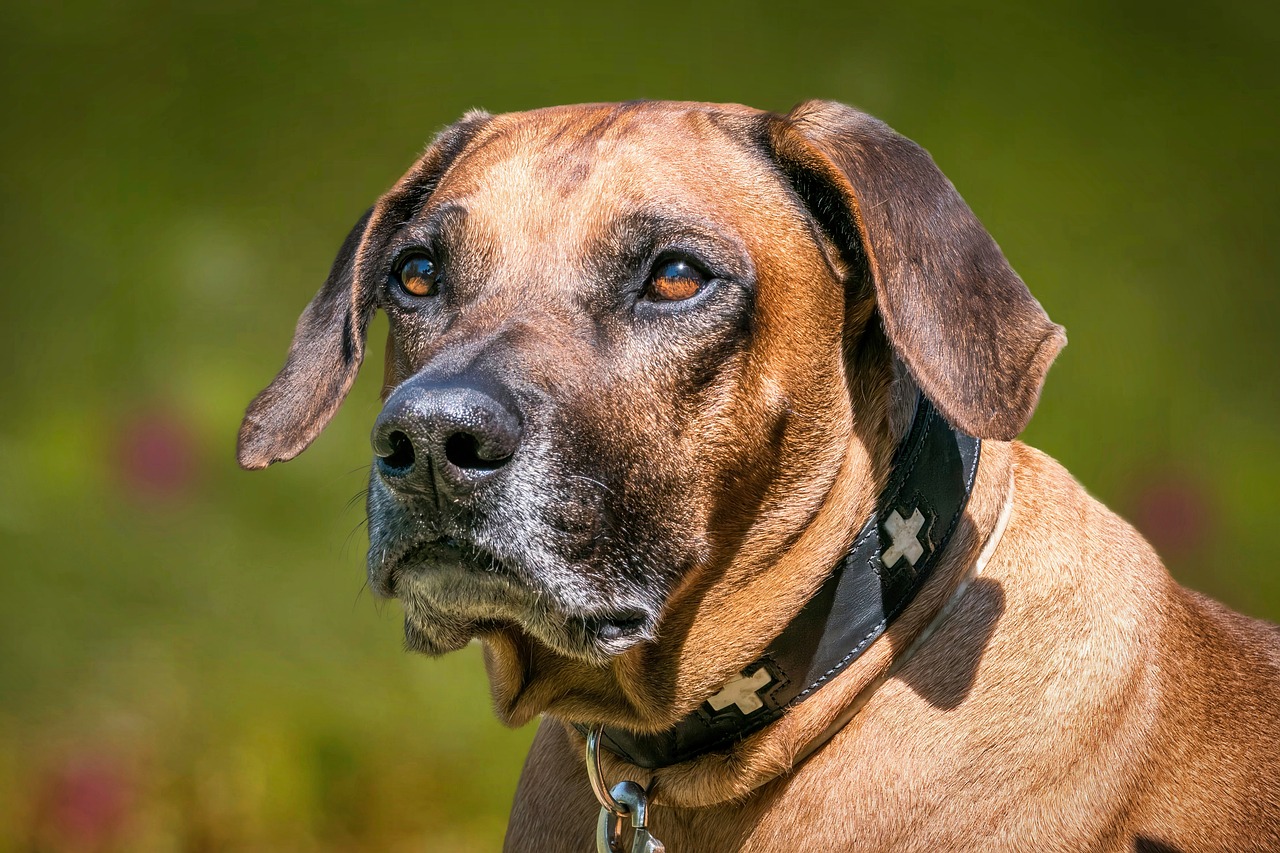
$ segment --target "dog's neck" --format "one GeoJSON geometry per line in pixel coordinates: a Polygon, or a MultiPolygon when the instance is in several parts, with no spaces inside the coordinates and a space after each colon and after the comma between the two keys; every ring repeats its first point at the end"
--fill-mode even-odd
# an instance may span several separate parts
{"type": "Polygon", "coordinates": [[[810,600],[752,663],[733,676],[701,705],[664,732],[638,733],[615,727],[605,729],[602,741],[608,750],[632,763],[652,770],[683,763],[724,748],[771,724],[826,686],[860,656],[917,597],[947,546],[964,510],[976,473],[981,442],[953,429],[922,394],[917,396],[909,430],[895,452],[888,483],[855,541],[810,600]]]}
{"type": "MultiPolygon", "coordinates": [[[[821,507],[783,552],[758,554],[679,590],[670,605],[666,634],[677,639],[627,653],[605,672],[555,655],[503,632],[486,639],[485,650],[497,711],[509,722],[522,723],[540,708],[558,720],[598,720],[633,731],[656,733],[669,729],[738,674],[744,663],[754,661],[822,586],[876,508],[877,499],[891,479],[891,461],[914,411],[916,388],[911,380],[874,341],[851,372],[850,399],[858,402],[840,470],[824,488],[821,507]]],[[[653,788],[658,803],[683,807],[705,806],[741,798],[788,770],[877,681],[942,608],[994,525],[1007,484],[1007,444],[986,444],[974,494],[926,584],[883,635],[822,688],[769,725],[720,750],[651,771],[604,751],[603,760],[608,779],[629,778],[653,788]]]]}
{"type": "MultiPolygon", "coordinates": [[[[650,770],[605,752],[605,770],[612,779],[629,778],[653,787],[658,802],[679,807],[700,807],[740,798],[791,769],[840,728],[907,656],[914,642],[922,640],[955,602],[975,565],[991,555],[979,553],[998,540],[999,518],[1007,511],[1011,472],[1008,443],[986,442],[968,503],[949,541],[940,550],[930,578],[878,639],[810,698],[796,705],[768,725],[723,749],[671,765],[650,770]]],[[[904,405],[902,392],[909,390],[914,405],[915,387],[908,377],[903,377],[892,385],[886,410],[890,435],[904,433],[911,425],[911,409],[904,405]]]]}

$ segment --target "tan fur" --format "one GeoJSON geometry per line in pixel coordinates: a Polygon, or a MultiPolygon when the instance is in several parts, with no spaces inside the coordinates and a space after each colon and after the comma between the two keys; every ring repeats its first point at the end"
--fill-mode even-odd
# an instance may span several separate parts
{"type": "Polygon", "coordinates": [[[256,468],[299,453],[333,413],[355,374],[391,234],[455,208],[456,269],[475,271],[471,307],[427,335],[416,317],[392,312],[384,388],[501,337],[527,380],[575,412],[574,426],[678,497],[654,507],[655,522],[696,542],[697,558],[666,597],[657,636],[599,664],[558,651],[512,619],[482,633],[495,711],[509,725],[543,717],[515,799],[507,842],[509,851],[593,850],[597,805],[587,786],[580,739],[565,723],[603,723],[652,732],[668,728],[755,659],[816,590],[874,508],[919,386],[953,423],[986,439],[971,501],[934,575],[903,615],[848,669],[774,723],[728,750],[651,773],[606,756],[606,775],[651,786],[651,825],[670,851],[937,850],[1183,851],[1280,850],[1280,629],[1241,617],[1178,586],[1135,530],[1092,499],[1057,463],[1012,439],[1031,416],[1048,366],[1065,341],[926,153],[876,121],[839,105],[810,102],[785,117],[724,105],[640,103],[556,108],[495,117],[473,112],[444,134],[353,231],[325,288],[304,314],[286,368],[250,408],[241,437],[241,463],[256,468]],[[683,366],[619,333],[611,360],[600,359],[598,335],[579,308],[593,255],[627,213],[657,210],[700,222],[751,260],[755,299],[748,343],[695,399],[676,383],[683,366]],[[936,617],[987,542],[1011,494],[1011,519],[982,574],[904,664],[903,652],[936,617]],[[857,702],[856,716],[810,755],[814,739],[857,702]]]}
{"type": "MultiPolygon", "coordinates": [[[[852,430],[888,447],[883,398],[869,406],[867,424],[841,423],[837,415],[852,418],[842,372],[840,287],[794,289],[792,281],[832,279],[828,264],[801,218],[782,219],[767,231],[743,231],[757,265],[763,302],[754,355],[745,384],[758,393],[730,400],[685,434],[701,454],[733,453],[733,464],[749,467],[752,455],[778,452],[759,442],[781,407],[810,414],[809,424],[797,419],[785,438],[796,467],[763,487],[792,495],[787,502],[763,502],[777,517],[759,519],[718,577],[692,576],[674,595],[663,631],[674,640],[622,655],[608,671],[559,657],[512,631],[486,637],[486,654],[498,713],[511,724],[522,724],[545,710],[654,730],[667,726],[736,671],[738,655],[756,655],[809,596],[855,532],[846,521],[869,514],[876,490],[866,441],[847,441],[852,430]],[[811,517],[803,536],[787,554],[780,551],[780,541],[811,517]],[[730,635],[721,623],[730,613],[736,630],[730,635]],[[797,321],[812,332],[797,340],[797,321]],[[830,381],[816,385],[811,378],[826,375],[830,381]]],[[[646,125],[662,117],[640,111],[631,117],[602,109],[540,111],[531,122],[526,116],[500,116],[472,143],[466,172],[452,171],[443,177],[433,202],[462,201],[484,214],[484,234],[531,234],[529,244],[502,244],[499,251],[513,281],[528,278],[523,271],[549,258],[571,260],[618,203],[620,182],[630,196],[649,194],[674,208],[715,209],[736,223],[756,211],[794,206],[780,183],[759,181],[760,163],[746,152],[727,147],[724,133],[693,114],[680,122],[694,139],[654,137],[646,125]],[[546,175],[586,154],[530,144],[528,136],[542,133],[581,141],[603,126],[588,159],[593,167],[572,186],[570,204],[585,207],[585,216],[565,217],[561,203],[544,204],[546,175]],[[688,161],[690,149],[717,160],[721,173],[742,174],[735,184],[712,184],[688,161]],[[644,137],[642,149],[624,133],[644,137]],[[754,187],[742,194],[739,183],[754,187]]],[[[665,432],[664,411],[650,404],[667,396],[659,373],[634,405],[617,414],[621,428],[654,434],[665,432]]],[[[712,528],[738,527],[736,496],[706,494],[702,505],[685,508],[715,518],[712,528]]],[[[561,352],[554,361],[560,366],[579,363],[582,376],[591,377],[590,353],[577,354],[548,341],[561,352]]],[[[869,383],[863,393],[874,400],[888,392],[869,383]]],[[[877,369],[888,370],[882,353],[877,369]]],[[[511,296],[497,291],[495,301],[511,296]]]]}
{"type": "MultiPolygon", "coordinates": [[[[935,579],[892,629],[838,679],[778,721],[727,752],[650,773],[605,754],[608,779],[634,779],[653,788],[652,827],[672,851],[857,849],[862,850],[1280,850],[1280,670],[1276,630],[1204,603],[1177,587],[1137,532],[1091,499],[1057,464],[1023,445],[988,441],[970,507],[935,579]],[[1016,502],[1010,526],[981,579],[918,654],[871,696],[850,724],[797,768],[794,757],[887,669],[944,602],[991,529],[1012,479],[1016,502]]],[[[815,588],[870,507],[891,451],[886,423],[879,421],[850,441],[821,510],[787,554],[746,552],[715,584],[685,588],[671,601],[670,629],[685,639],[676,658],[645,657],[631,670],[621,660],[616,675],[628,695],[640,694],[655,665],[674,677],[672,714],[652,717],[656,729],[686,711],[759,653],[815,588]]],[[[550,716],[542,721],[513,806],[507,850],[589,850],[598,808],[585,783],[581,739],[550,716]]],[[[888,379],[883,362],[852,382],[873,411],[886,412],[888,379]]],[[[490,669],[501,711],[504,680],[517,680],[513,650],[489,643],[490,669]]],[[[795,324],[818,337],[831,327],[829,314],[795,324]]],[[[760,216],[761,243],[777,242],[776,223],[760,216]]],[[[632,723],[647,709],[630,707],[618,721],[632,723]]],[[[510,718],[517,722],[530,717],[541,698],[510,718]]],[[[815,463],[808,455],[791,461],[798,469],[815,463]]],[[[767,298],[795,300],[793,291],[767,298]]]]}
{"type": "MultiPolygon", "coordinates": [[[[963,535],[958,537],[939,576],[886,637],[832,684],[768,729],[742,743],[730,755],[659,773],[651,824],[671,851],[887,850],[1234,851],[1280,849],[1280,661],[1276,627],[1239,616],[1176,586],[1136,531],[1087,495],[1061,466],[1029,447],[988,442],[963,535]],[[1011,523],[987,568],[944,624],[899,672],[876,691],[852,722],[797,769],[786,760],[843,709],[924,623],[992,523],[1011,468],[1016,501],[1011,523]]],[[[583,776],[581,741],[552,719],[543,721],[526,765],[508,836],[508,850],[587,851],[597,809],[583,776]]],[[[646,772],[608,761],[609,778],[651,779],[646,772]]]]}

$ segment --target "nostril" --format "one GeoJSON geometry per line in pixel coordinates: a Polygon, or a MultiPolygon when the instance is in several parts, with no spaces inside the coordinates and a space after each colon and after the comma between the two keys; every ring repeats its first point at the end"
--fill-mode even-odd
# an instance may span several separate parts
{"type": "Polygon", "coordinates": [[[465,470],[494,471],[505,465],[511,458],[510,454],[495,458],[486,458],[482,453],[478,438],[470,433],[460,432],[449,435],[444,447],[447,460],[455,467],[465,470]]]}
{"type": "Polygon", "coordinates": [[[401,431],[393,431],[387,435],[387,443],[392,450],[387,456],[379,456],[378,463],[382,473],[392,476],[403,476],[412,470],[415,460],[415,454],[412,443],[407,435],[401,431]]]}

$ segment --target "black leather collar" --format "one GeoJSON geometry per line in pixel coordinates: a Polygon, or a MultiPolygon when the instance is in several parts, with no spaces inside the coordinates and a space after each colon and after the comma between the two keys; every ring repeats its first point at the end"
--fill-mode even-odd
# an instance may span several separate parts
{"type": "Polygon", "coordinates": [[[981,442],[956,430],[921,395],[910,431],[895,453],[889,481],[878,502],[877,513],[866,523],[852,546],[814,596],[754,663],[671,729],[653,735],[606,727],[601,741],[604,748],[635,765],[654,770],[724,748],[771,723],[826,684],[867,649],[915,597],[925,583],[954,532],[972,490],[981,442]]]}

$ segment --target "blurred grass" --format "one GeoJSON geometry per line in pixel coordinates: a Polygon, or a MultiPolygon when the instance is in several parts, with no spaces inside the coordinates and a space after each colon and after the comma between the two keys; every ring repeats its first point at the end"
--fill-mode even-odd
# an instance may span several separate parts
{"type": "Polygon", "coordinates": [[[566,102],[654,97],[739,101],[778,110],[815,95],[856,103],[929,147],[1069,338],[1026,439],[1060,458],[1090,490],[1145,529],[1180,579],[1254,615],[1280,619],[1280,545],[1273,534],[1280,466],[1277,311],[1277,16],[1274,4],[984,4],[652,4],[626,12],[579,1],[511,9],[390,3],[303,5],[7,2],[0,11],[0,104],[4,107],[0,315],[0,699],[0,850],[479,850],[496,848],[530,731],[506,732],[492,718],[476,649],[433,662],[400,654],[399,612],[361,593],[364,540],[360,504],[381,362],[376,355],[331,429],[299,461],[252,476],[235,470],[230,453],[241,409],[281,363],[295,315],[319,284],[349,223],[410,164],[432,133],[472,106],[498,111],[566,102]]]}

